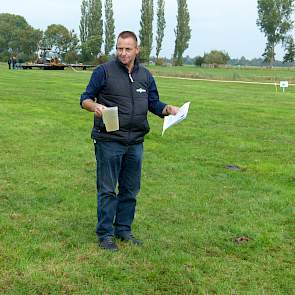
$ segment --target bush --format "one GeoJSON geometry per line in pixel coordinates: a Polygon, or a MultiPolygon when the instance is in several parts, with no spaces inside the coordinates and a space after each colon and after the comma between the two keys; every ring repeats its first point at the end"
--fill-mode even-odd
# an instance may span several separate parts
{"type": "Polygon", "coordinates": [[[201,66],[203,64],[204,60],[204,58],[200,56],[197,56],[195,59],[194,65],[195,64],[197,66],[201,66]]]}
{"type": "Polygon", "coordinates": [[[104,54],[100,54],[102,55],[98,56],[94,63],[96,64],[94,65],[99,65],[105,63],[109,61],[109,56],[104,54]]]}
{"type": "Polygon", "coordinates": [[[30,57],[26,54],[22,52],[21,52],[17,54],[16,57],[18,63],[23,63],[29,60],[33,60],[32,58],[30,59],[30,57]]]}
{"type": "Polygon", "coordinates": [[[213,50],[209,53],[205,53],[203,59],[203,63],[207,64],[211,64],[222,65],[227,64],[227,63],[230,59],[228,53],[222,51],[214,50],[213,50]]]}
{"type": "Polygon", "coordinates": [[[156,65],[163,66],[165,65],[165,60],[162,58],[158,58],[155,62],[156,65]]]}
{"type": "Polygon", "coordinates": [[[78,61],[79,57],[76,51],[72,50],[68,51],[64,56],[64,61],[67,63],[76,63],[78,61]]]}

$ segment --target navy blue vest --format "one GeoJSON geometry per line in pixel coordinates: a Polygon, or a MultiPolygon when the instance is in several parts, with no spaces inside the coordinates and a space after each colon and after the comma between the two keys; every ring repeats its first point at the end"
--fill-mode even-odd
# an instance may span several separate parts
{"type": "Polygon", "coordinates": [[[106,74],[106,84],[100,92],[96,101],[108,107],[118,106],[119,120],[119,131],[107,132],[104,124],[101,118],[94,116],[94,126],[92,132],[92,138],[98,141],[117,141],[126,144],[132,144],[139,143],[144,141],[144,135],[149,132],[149,125],[147,120],[148,104],[148,89],[149,85],[148,76],[148,71],[136,62],[131,74],[129,75],[127,68],[117,60],[101,65],[104,69],[106,74]]]}

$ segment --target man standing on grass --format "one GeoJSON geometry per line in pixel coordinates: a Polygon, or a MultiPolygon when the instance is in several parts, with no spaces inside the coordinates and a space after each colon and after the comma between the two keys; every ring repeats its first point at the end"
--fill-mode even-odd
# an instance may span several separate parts
{"type": "Polygon", "coordinates": [[[82,108],[94,113],[94,126],[92,130],[92,137],[94,142],[97,168],[97,187],[98,195],[97,214],[98,220],[96,230],[101,248],[114,251],[118,250],[114,237],[126,242],[130,242],[141,246],[142,242],[134,237],[131,230],[131,226],[134,218],[136,203],[136,196],[140,189],[141,172],[144,136],[149,132],[149,125],[147,119],[147,112],[150,111],[160,117],[177,113],[178,107],[166,104],[160,101],[156,85],[154,79],[147,69],[139,65],[137,58],[139,51],[136,34],[129,31],[123,31],[118,35],[116,49],[116,59],[102,65],[94,70],[85,92],[81,95],[80,102],[82,108]],[[119,122],[119,130],[107,132],[102,119],[104,108],[118,106],[119,122]]]}

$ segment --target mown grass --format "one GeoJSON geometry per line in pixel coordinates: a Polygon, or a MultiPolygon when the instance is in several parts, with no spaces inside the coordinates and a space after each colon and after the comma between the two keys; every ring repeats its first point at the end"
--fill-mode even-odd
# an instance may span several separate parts
{"type": "Polygon", "coordinates": [[[291,83],[295,83],[295,67],[285,68],[271,68],[240,67],[218,68],[204,68],[193,66],[187,66],[177,67],[165,66],[167,67],[151,65],[150,64],[149,68],[153,74],[160,76],[166,76],[194,78],[207,79],[211,79],[235,81],[252,81],[274,83],[278,83],[282,80],[287,80],[291,83]]]}
{"type": "Polygon", "coordinates": [[[79,109],[79,96],[88,81],[90,72],[10,71],[1,65],[0,85],[0,293],[5,294],[295,294],[294,239],[295,138],[294,87],[287,88],[286,93],[276,92],[273,86],[266,85],[218,84],[207,82],[164,79],[156,79],[163,101],[180,105],[187,100],[192,101],[188,119],[168,130],[161,138],[162,120],[150,115],[151,132],[146,138],[142,184],[134,226],[135,235],[146,242],[142,248],[121,244],[119,253],[108,253],[97,248],[95,233],[96,214],[95,163],[92,144],[89,138],[93,115],[79,109]],[[242,170],[232,171],[227,169],[226,165],[238,165],[242,170]],[[239,244],[235,239],[245,237],[239,244]]]}

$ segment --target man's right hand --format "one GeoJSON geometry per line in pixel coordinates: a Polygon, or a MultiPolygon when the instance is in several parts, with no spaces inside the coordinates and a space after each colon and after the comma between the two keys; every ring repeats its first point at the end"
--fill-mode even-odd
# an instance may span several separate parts
{"type": "Polygon", "coordinates": [[[105,109],[107,108],[103,105],[99,104],[96,103],[94,110],[95,115],[98,117],[102,117],[102,113],[104,109],[105,109]]]}
{"type": "Polygon", "coordinates": [[[90,99],[87,99],[83,101],[82,106],[85,109],[91,112],[94,112],[96,117],[101,117],[102,115],[103,110],[107,108],[104,105],[100,104],[97,103],[90,99]]]}

